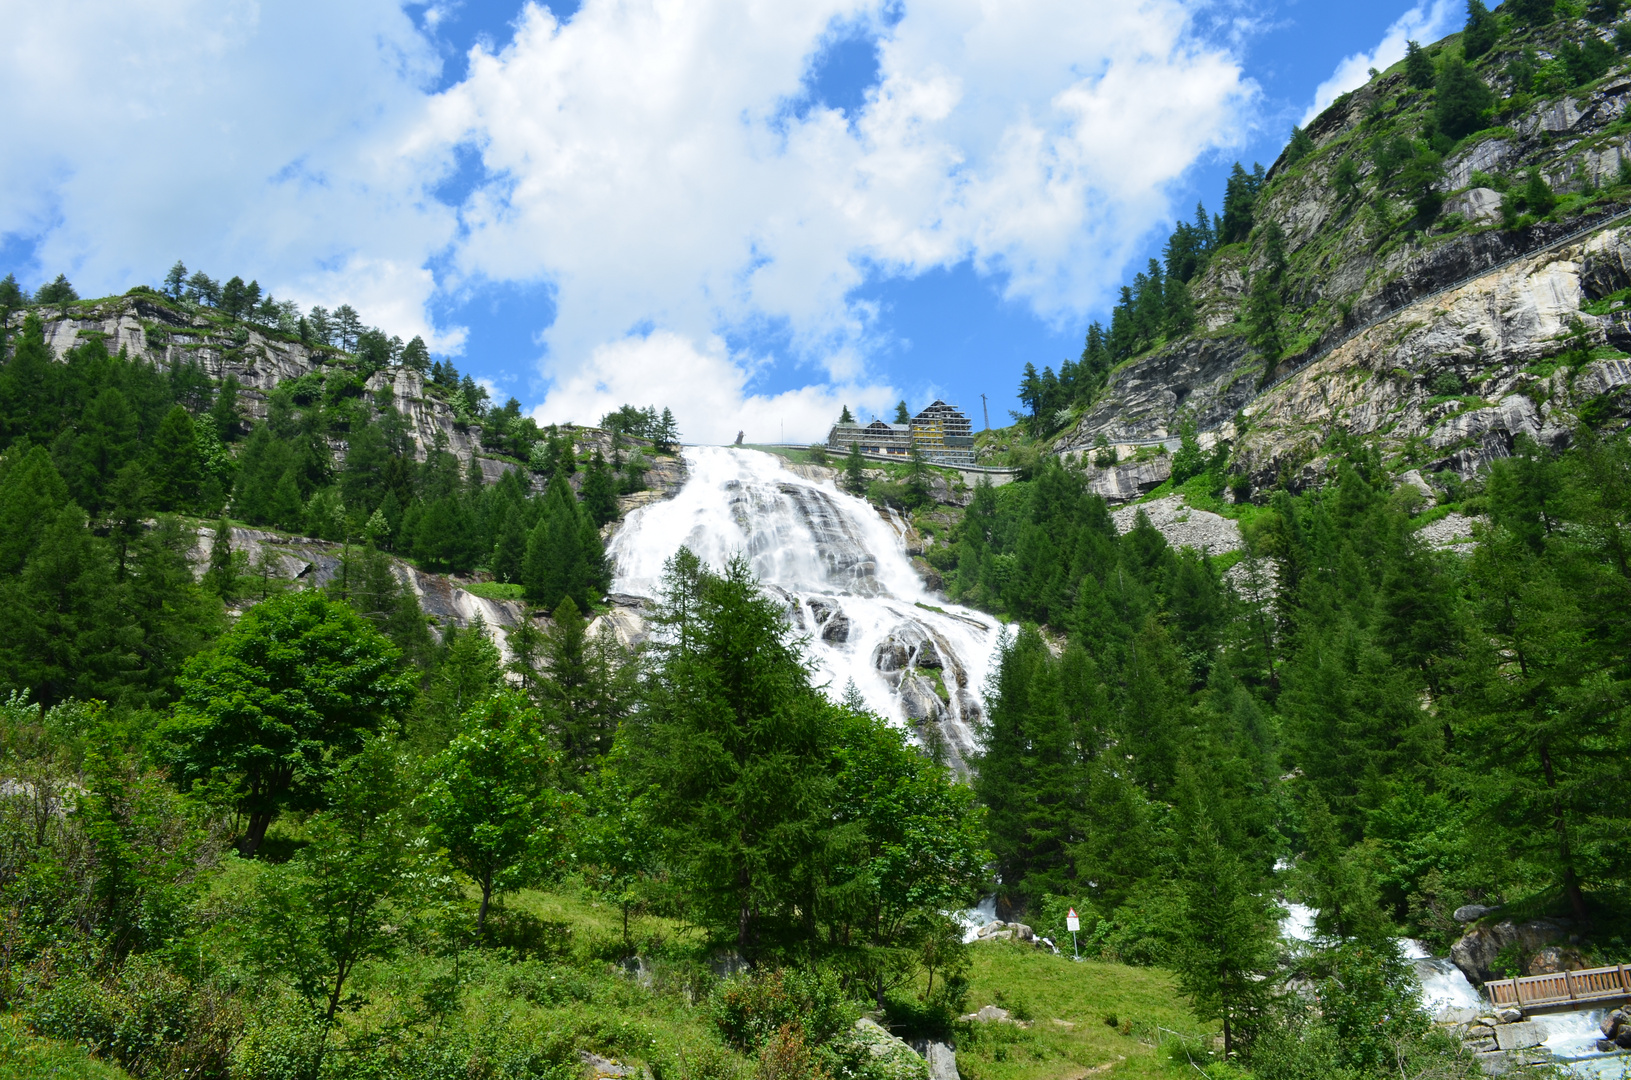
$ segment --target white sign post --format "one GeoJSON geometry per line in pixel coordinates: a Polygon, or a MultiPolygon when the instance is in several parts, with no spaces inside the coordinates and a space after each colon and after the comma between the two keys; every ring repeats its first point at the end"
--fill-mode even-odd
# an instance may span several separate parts
{"type": "Polygon", "coordinates": [[[1072,935],[1073,943],[1073,959],[1080,960],[1079,951],[1077,944],[1077,936],[1080,926],[1080,920],[1074,908],[1070,908],[1067,917],[1067,928],[1072,935]]]}

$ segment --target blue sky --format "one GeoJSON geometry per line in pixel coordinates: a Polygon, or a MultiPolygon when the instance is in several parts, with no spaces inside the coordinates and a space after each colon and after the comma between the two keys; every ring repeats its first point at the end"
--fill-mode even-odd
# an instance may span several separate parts
{"type": "Polygon", "coordinates": [[[177,256],[222,278],[237,272],[303,304],[350,302],[389,332],[422,333],[460,366],[549,420],[590,421],[621,400],[672,406],[694,440],[815,438],[842,402],[865,413],[944,396],[979,419],[981,393],[1001,423],[1024,363],[1055,364],[1078,353],[1087,322],[1105,316],[1117,284],[1160,250],[1170,218],[1217,206],[1231,162],[1273,161],[1294,122],[1401,53],[1406,36],[1430,41],[1459,27],[1463,5],[1452,0],[1337,4],[1297,0],[1014,0],[1009,5],[843,0],[786,7],[703,0],[677,7],[622,0],[533,8],[492,0],[399,4],[184,0],[157,20],[109,2],[105,20],[34,12],[8,45],[0,94],[16,124],[9,163],[0,163],[0,268],[33,285],[63,270],[88,294],[155,280],[177,256]],[[87,25],[108,36],[108,54],[82,39],[87,25]]]}

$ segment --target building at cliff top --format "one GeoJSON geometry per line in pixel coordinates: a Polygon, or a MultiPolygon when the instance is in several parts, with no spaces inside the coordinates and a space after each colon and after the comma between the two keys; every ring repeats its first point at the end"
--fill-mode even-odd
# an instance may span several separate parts
{"type": "Polygon", "coordinates": [[[830,450],[847,454],[852,446],[859,446],[861,453],[907,459],[915,448],[931,463],[950,465],[971,465],[975,463],[971,421],[954,407],[938,399],[905,424],[892,424],[877,420],[865,425],[855,423],[834,425],[827,441],[830,450]]]}

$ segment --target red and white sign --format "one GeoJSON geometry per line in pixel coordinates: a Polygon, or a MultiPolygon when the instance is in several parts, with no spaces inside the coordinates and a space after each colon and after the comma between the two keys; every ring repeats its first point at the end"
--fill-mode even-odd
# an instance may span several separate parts
{"type": "Polygon", "coordinates": [[[1079,918],[1074,908],[1068,910],[1067,921],[1067,928],[1069,932],[1074,933],[1078,932],[1080,928],[1080,923],[1079,918]]]}

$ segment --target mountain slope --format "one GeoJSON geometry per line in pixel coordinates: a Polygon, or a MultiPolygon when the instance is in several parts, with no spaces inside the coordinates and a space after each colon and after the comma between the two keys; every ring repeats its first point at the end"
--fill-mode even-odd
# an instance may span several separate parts
{"type": "MultiPolygon", "coordinates": [[[[1257,488],[1304,476],[1332,429],[1377,438],[1392,462],[1468,478],[1522,434],[1558,446],[1585,410],[1594,423],[1626,414],[1628,323],[1615,294],[1631,284],[1624,255],[1631,174],[1625,111],[1631,96],[1631,71],[1623,64],[1571,89],[1536,95],[1524,89],[1522,63],[1547,64],[1607,35],[1606,27],[1570,17],[1540,28],[1517,27],[1510,18],[1496,46],[1469,68],[1488,83],[1495,101],[1480,122],[1491,125],[1457,140],[1440,132],[1439,91],[1411,87],[1401,64],[1336,102],[1310,125],[1302,152],[1291,146],[1267,173],[1252,205],[1255,226],[1248,240],[1217,248],[1190,287],[1196,313],[1195,330],[1121,364],[1100,394],[1055,441],[1055,448],[1078,457],[1095,445],[1170,441],[1191,424],[1205,446],[1221,439],[1235,444],[1236,466],[1257,488]],[[1268,274],[1279,280],[1281,352],[1263,347],[1253,320],[1251,290],[1268,274]],[[1537,173],[1556,205],[1524,205],[1537,173]],[[1283,270],[1274,264],[1283,242],[1283,270]]],[[[1441,74],[1461,62],[1460,34],[1429,48],[1441,74]]]]}

